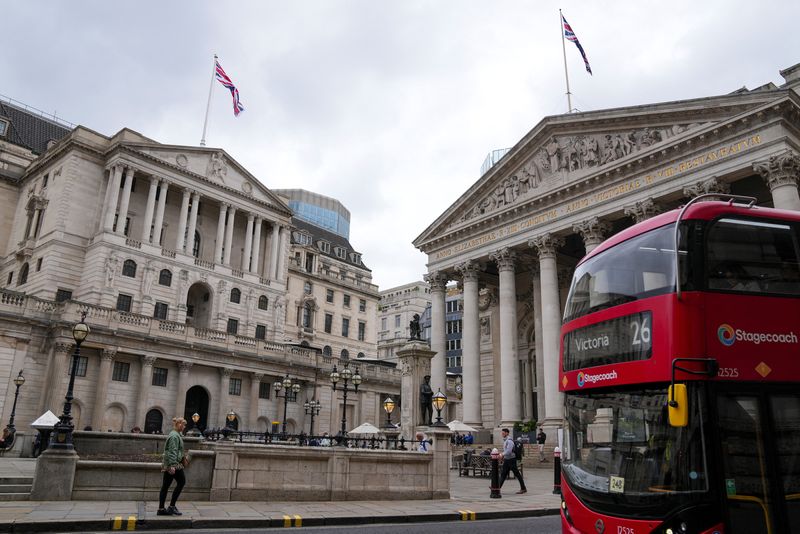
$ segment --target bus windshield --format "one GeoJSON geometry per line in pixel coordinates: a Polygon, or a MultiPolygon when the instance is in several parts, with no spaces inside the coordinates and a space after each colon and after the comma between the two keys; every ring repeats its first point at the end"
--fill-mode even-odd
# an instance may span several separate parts
{"type": "Polygon", "coordinates": [[[619,514],[619,503],[624,503],[629,515],[636,518],[659,517],[680,506],[700,500],[708,489],[703,423],[704,413],[697,387],[691,397],[692,413],[688,427],[678,428],[669,425],[666,407],[666,385],[660,389],[623,389],[597,393],[567,393],[566,398],[566,418],[567,428],[562,456],[563,471],[570,483],[570,488],[589,506],[599,512],[619,514]]]}
{"type": "MultiPolygon", "coordinates": [[[[625,241],[579,265],[576,269],[565,307],[564,321],[566,322],[590,313],[628,302],[674,291],[674,225],[666,225],[625,241]]],[[[682,267],[682,274],[686,271],[682,267]]]]}

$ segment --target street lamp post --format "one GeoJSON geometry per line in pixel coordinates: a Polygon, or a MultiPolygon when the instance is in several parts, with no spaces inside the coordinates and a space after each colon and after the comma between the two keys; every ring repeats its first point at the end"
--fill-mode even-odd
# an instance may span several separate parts
{"type": "Polygon", "coordinates": [[[200,435],[201,433],[198,425],[199,425],[200,416],[199,413],[194,413],[191,417],[193,424],[192,434],[195,435],[200,435]]]}
{"type": "Polygon", "coordinates": [[[342,423],[341,430],[341,439],[340,444],[344,445],[347,433],[346,428],[346,417],[347,395],[349,390],[348,383],[352,382],[352,391],[357,392],[362,378],[357,367],[354,372],[351,370],[346,362],[340,373],[335,364],[330,376],[334,393],[337,388],[337,383],[341,380],[343,384],[339,386],[343,393],[342,423]]]}
{"type": "Polygon", "coordinates": [[[391,420],[391,415],[396,405],[394,401],[391,397],[387,397],[383,403],[383,407],[387,415],[386,428],[393,428],[391,420]]]}
{"type": "Polygon", "coordinates": [[[9,422],[7,428],[12,435],[15,431],[14,418],[15,420],[15,413],[19,391],[19,388],[25,383],[25,379],[22,373],[24,371],[20,370],[18,375],[13,381],[16,387],[15,395],[9,422]]]}
{"type": "Polygon", "coordinates": [[[282,396],[284,399],[284,407],[282,427],[282,433],[285,437],[287,433],[287,408],[289,400],[295,402],[297,394],[301,389],[301,385],[292,379],[287,374],[283,380],[274,383],[273,386],[276,397],[282,397],[279,393],[283,388],[284,392],[282,396]]]}
{"type": "Polygon", "coordinates": [[[64,404],[63,412],[58,423],[54,427],[51,439],[50,448],[66,450],[74,450],[72,433],[74,428],[72,422],[71,411],[73,396],[74,383],[80,356],[80,347],[82,343],[90,333],[90,328],[85,324],[86,311],[82,312],[80,322],[73,326],[72,332],[76,345],[73,355],[70,373],[70,378],[64,404]]]}
{"type": "Polygon", "coordinates": [[[440,387],[437,393],[433,397],[432,402],[433,406],[437,411],[437,417],[436,422],[431,426],[438,426],[436,427],[446,426],[443,422],[441,416],[441,412],[447,403],[447,398],[445,394],[441,392],[440,387]]]}
{"type": "Polygon", "coordinates": [[[320,414],[321,407],[321,402],[313,399],[309,401],[307,400],[304,404],[305,414],[306,414],[311,416],[309,433],[310,437],[314,435],[314,431],[313,429],[315,416],[320,414]]]}

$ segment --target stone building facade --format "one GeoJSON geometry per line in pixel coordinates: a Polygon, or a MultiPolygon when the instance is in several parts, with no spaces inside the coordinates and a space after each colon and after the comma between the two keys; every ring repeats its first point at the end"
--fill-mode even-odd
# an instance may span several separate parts
{"type": "Polygon", "coordinates": [[[378,350],[377,355],[379,359],[397,363],[396,352],[406,344],[410,338],[410,324],[415,314],[421,317],[430,304],[429,289],[428,284],[422,281],[417,281],[381,291],[378,307],[378,350]]]}
{"type": "MultiPolygon", "coordinates": [[[[12,378],[23,369],[27,380],[20,393],[16,423],[21,430],[47,409],[60,415],[74,346],[70,330],[84,312],[92,332],[81,348],[73,411],[77,428],[167,430],[172,416],[200,413],[202,427],[224,426],[225,415],[233,409],[239,427],[263,430],[283,418],[283,399],[276,399],[271,384],[289,374],[303,385],[298,402],[288,404],[288,430],[299,431],[309,427],[301,402],[306,398],[331,396],[327,372],[339,359],[286,341],[286,323],[291,301],[289,271],[293,225],[290,207],[221,149],[160,144],[126,128],[110,138],[79,126],[39,155],[33,154],[22,173],[1,175],[2,201],[15,215],[0,219],[0,414],[7,420],[14,392],[12,378]]],[[[355,418],[378,416],[361,397],[399,389],[399,375],[392,370],[364,366],[360,394],[351,396],[355,418]]],[[[323,432],[339,407],[324,403],[316,429],[323,432]]]]}
{"type": "Polygon", "coordinates": [[[427,255],[432,303],[431,347],[437,354],[432,364],[434,389],[445,380],[445,295],[447,282],[457,279],[463,287],[463,416],[466,423],[492,429],[530,418],[558,427],[563,411],[558,385],[559,335],[564,300],[574,267],[580,258],[612,234],[664,210],[672,209],[700,193],[727,192],[755,197],[759,205],[799,210],[798,181],[800,177],[800,64],[780,72],[786,80],[780,87],[770,83],[753,90],[742,89],[722,96],[545,117],[439,217],[413,243],[427,255]]]}

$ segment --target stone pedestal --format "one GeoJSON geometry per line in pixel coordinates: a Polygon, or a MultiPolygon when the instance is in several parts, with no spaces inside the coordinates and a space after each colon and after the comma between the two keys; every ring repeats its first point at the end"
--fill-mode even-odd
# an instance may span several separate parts
{"type": "Polygon", "coordinates": [[[396,353],[402,374],[401,385],[401,425],[400,432],[403,438],[410,440],[414,438],[417,427],[422,426],[419,394],[421,385],[424,381],[424,377],[431,374],[431,361],[436,353],[430,349],[425,342],[418,340],[411,340],[396,353]]]}
{"type": "Polygon", "coordinates": [[[31,501],[62,501],[71,500],[76,468],[79,457],[77,453],[73,450],[47,449],[38,457],[30,497],[31,501]]]}
{"type": "Polygon", "coordinates": [[[430,426],[426,436],[433,439],[432,451],[434,456],[432,467],[432,499],[450,499],[449,469],[451,462],[451,455],[452,453],[450,444],[451,432],[448,427],[430,426]]]}

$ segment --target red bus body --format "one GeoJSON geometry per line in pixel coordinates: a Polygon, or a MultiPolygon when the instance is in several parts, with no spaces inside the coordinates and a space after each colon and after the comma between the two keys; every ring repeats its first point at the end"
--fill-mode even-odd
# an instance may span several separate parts
{"type": "MultiPolygon", "coordinates": [[[[600,396],[638,386],[666,390],[673,377],[673,359],[713,359],[718,367],[714,376],[692,374],[676,371],[674,381],[682,383],[706,383],[702,394],[712,399],[708,404],[714,406],[713,394],[728,395],[729,388],[762,388],[771,383],[787,389],[800,380],[800,297],[757,292],[747,294],[708,290],[707,286],[683,290],[679,298],[673,287],[670,291],[609,307],[571,319],[566,317],[562,329],[559,387],[573,407],[592,400],[595,393],[600,396]],[[584,329],[622,317],[641,317],[641,313],[650,313],[651,354],[648,358],[568,369],[565,363],[565,346],[574,332],[576,347],[589,342],[577,337],[584,329]]],[[[664,517],[631,517],[621,490],[618,505],[612,503],[612,489],[598,491],[598,498],[610,498],[602,511],[595,510],[577,495],[571,478],[562,469],[562,528],[564,533],[633,534],[665,531],[668,527],[678,534],[682,519],[667,525],[664,520],[680,509],[663,513],[664,517]]],[[[727,503],[749,500],[744,495],[745,477],[723,476],[719,456],[724,456],[726,444],[720,441],[724,433],[715,429],[715,416],[709,411],[703,415],[703,427],[706,473],[709,478],[706,492],[696,491],[691,498],[706,514],[717,517],[689,524],[687,532],[732,532],[726,517],[727,503]]],[[[708,225],[725,218],[792,226],[795,231],[800,227],[800,212],[743,206],[724,202],[701,202],[688,208],[680,221],[699,221],[708,225]]],[[[678,209],[631,227],[607,240],[584,258],[577,268],[593,259],[614,255],[617,246],[650,231],[667,226],[674,228],[678,209]]],[[[764,508],[766,531],[777,532],[778,525],[796,525],[796,511],[787,504],[774,512],[767,510],[769,498],[759,505],[764,508]]],[[[620,444],[604,436],[602,446],[569,444],[576,465],[596,451],[606,454],[620,444]]],[[[608,433],[620,431],[611,423],[589,423],[578,434],[570,433],[571,441],[584,440],[594,427],[608,433]]],[[[647,431],[628,439],[640,446],[622,444],[631,450],[642,449],[649,453],[647,431]]],[[[599,484],[605,473],[597,469],[587,476],[577,466],[575,472],[587,478],[586,487],[599,484]]],[[[658,458],[641,459],[637,458],[637,466],[658,471],[660,464],[658,458]]],[[[792,489],[769,486],[773,500],[784,488],[787,501],[798,498],[792,489]]],[[[615,476],[611,466],[608,484],[627,484],[622,475],[615,476]]],[[[687,362],[680,367],[703,371],[707,364],[700,362],[687,362]]],[[[743,393],[742,407],[749,403],[751,393],[743,393]]],[[[599,335],[590,342],[602,346],[603,336],[599,335]]],[[[753,389],[752,399],[764,394],[762,390],[753,389]]],[[[670,459],[680,455],[681,451],[670,451],[670,459]]],[[[775,450],[767,442],[765,451],[775,450]]],[[[647,491],[658,492],[657,486],[647,491]]]]}

